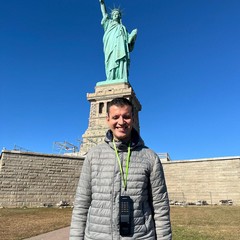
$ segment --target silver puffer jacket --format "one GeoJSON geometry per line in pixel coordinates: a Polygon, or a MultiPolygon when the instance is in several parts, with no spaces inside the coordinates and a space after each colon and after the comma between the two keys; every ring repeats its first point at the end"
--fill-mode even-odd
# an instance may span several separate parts
{"type": "MultiPolygon", "coordinates": [[[[83,164],[82,171],[77,189],[70,230],[70,240],[113,240],[124,239],[128,240],[132,239],[147,240],[171,240],[172,238],[170,219],[170,211],[167,190],[162,165],[157,155],[151,150],[144,146],[144,142],[133,128],[131,147],[131,153],[126,192],[124,189],[117,158],[114,150],[111,131],[107,131],[105,142],[91,149],[88,153],[83,164]],[[130,196],[133,202],[132,222],[131,235],[127,237],[122,237],[119,232],[119,200],[121,195],[130,196]]],[[[125,173],[125,166],[127,155],[128,145],[121,142],[116,142],[117,149],[122,163],[123,170],[125,173]]]]}

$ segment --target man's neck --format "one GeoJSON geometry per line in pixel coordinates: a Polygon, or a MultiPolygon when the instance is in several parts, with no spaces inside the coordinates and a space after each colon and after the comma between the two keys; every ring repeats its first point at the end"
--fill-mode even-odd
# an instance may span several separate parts
{"type": "Polygon", "coordinates": [[[131,140],[131,136],[130,138],[122,139],[118,139],[114,137],[113,140],[116,142],[129,143],[131,140]]]}

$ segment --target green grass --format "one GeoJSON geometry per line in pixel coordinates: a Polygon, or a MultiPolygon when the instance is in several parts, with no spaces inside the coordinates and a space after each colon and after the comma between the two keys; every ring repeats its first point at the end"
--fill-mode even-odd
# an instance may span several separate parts
{"type": "Polygon", "coordinates": [[[19,208],[14,209],[10,208],[8,209],[0,209],[0,240],[19,240],[27,238],[58,229],[69,226],[71,219],[71,215],[72,209],[70,208],[61,209],[57,208],[25,208],[27,209],[19,208]]]}
{"type": "MultiPolygon", "coordinates": [[[[240,206],[189,206],[185,207],[173,206],[171,209],[171,217],[173,233],[173,240],[240,240],[240,206]]],[[[64,227],[69,226],[70,225],[72,209],[70,208],[61,209],[53,208],[48,208],[22,209],[0,209],[0,240],[19,240],[27,238],[64,227]]]]}
{"type": "Polygon", "coordinates": [[[203,206],[199,207],[193,206],[189,207],[171,207],[171,217],[173,232],[173,240],[240,240],[240,230],[239,226],[240,220],[240,207],[232,206],[203,206]]]}

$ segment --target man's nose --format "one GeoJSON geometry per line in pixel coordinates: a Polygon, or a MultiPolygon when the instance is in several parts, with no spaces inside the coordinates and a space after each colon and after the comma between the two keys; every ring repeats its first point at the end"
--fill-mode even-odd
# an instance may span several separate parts
{"type": "Polygon", "coordinates": [[[119,122],[118,120],[119,124],[124,124],[124,118],[123,117],[119,117],[119,122]]]}

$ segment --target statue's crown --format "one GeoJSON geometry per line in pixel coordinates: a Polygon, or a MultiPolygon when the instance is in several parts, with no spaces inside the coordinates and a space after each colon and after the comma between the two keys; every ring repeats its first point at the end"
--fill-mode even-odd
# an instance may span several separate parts
{"type": "Polygon", "coordinates": [[[113,7],[115,8],[111,9],[111,16],[112,16],[114,12],[118,12],[120,15],[121,17],[122,14],[122,12],[119,6],[118,8],[113,7]]]}

